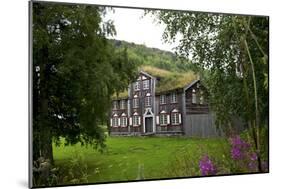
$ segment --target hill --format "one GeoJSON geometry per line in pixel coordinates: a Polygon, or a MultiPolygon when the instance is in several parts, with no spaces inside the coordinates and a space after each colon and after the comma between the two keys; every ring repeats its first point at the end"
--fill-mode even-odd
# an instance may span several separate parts
{"type": "MultiPolygon", "coordinates": [[[[198,77],[193,70],[195,70],[195,66],[190,62],[192,61],[177,56],[173,53],[168,51],[164,51],[156,48],[150,48],[143,45],[136,44],[124,41],[116,40],[109,40],[113,43],[114,47],[118,48],[122,51],[127,48],[127,52],[129,60],[139,65],[139,70],[144,71],[157,78],[158,79],[158,83],[156,87],[156,93],[168,92],[169,91],[181,88],[190,83],[198,78],[198,77]]],[[[113,99],[127,98],[128,94],[127,90],[113,95],[113,99]]]]}
{"type": "Polygon", "coordinates": [[[181,58],[177,56],[173,53],[168,51],[161,50],[156,48],[150,48],[143,45],[136,44],[124,41],[116,40],[110,40],[116,48],[118,48],[121,50],[127,48],[128,58],[132,61],[141,66],[151,66],[173,72],[184,72],[189,71],[193,69],[194,65],[191,64],[191,61],[184,58],[181,58]]]}

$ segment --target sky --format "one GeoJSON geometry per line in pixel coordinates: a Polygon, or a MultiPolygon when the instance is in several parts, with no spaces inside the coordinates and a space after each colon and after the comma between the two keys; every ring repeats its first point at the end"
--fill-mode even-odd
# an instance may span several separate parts
{"type": "Polygon", "coordinates": [[[143,44],[149,47],[157,48],[162,50],[171,51],[175,51],[171,48],[175,47],[175,44],[167,44],[162,40],[162,36],[165,26],[164,24],[157,24],[154,20],[154,18],[149,15],[143,17],[144,11],[141,9],[117,8],[114,8],[114,12],[112,11],[107,12],[105,19],[106,20],[110,19],[114,21],[115,28],[116,28],[117,35],[113,37],[114,39],[123,40],[130,42],[133,42],[137,44],[143,44]]]}

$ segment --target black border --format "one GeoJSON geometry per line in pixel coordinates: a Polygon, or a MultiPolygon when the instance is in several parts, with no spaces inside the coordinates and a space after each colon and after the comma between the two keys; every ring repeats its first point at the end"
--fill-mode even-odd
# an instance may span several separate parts
{"type": "Polygon", "coordinates": [[[32,186],[32,178],[33,174],[32,169],[33,156],[32,152],[32,128],[33,112],[32,108],[33,102],[32,90],[33,82],[32,68],[33,60],[32,56],[33,52],[32,50],[33,46],[33,32],[32,27],[33,21],[32,17],[33,3],[61,4],[68,5],[75,5],[79,4],[83,5],[96,6],[118,8],[137,9],[160,10],[164,10],[184,12],[190,12],[211,14],[215,15],[220,14],[236,16],[247,16],[264,17],[268,18],[268,72],[270,72],[270,37],[270,17],[267,15],[241,14],[221,12],[196,11],[187,9],[183,10],[148,7],[142,7],[124,6],[108,4],[99,4],[85,3],[63,2],[48,1],[34,0],[30,0],[28,3],[28,11],[29,15],[28,22],[29,25],[28,30],[28,42],[29,40],[28,49],[28,103],[28,114],[29,112],[28,121],[28,157],[28,168],[28,188],[48,188],[61,187],[82,186],[91,185],[127,183],[131,183],[151,181],[156,181],[175,180],[179,179],[202,178],[217,177],[232,176],[249,175],[266,174],[270,173],[270,138],[270,102],[270,73],[268,75],[268,137],[268,171],[264,172],[258,172],[238,173],[218,175],[200,176],[182,177],[162,178],[154,179],[134,180],[118,181],[98,182],[90,183],[70,184],[66,185],[44,186],[32,186]]]}

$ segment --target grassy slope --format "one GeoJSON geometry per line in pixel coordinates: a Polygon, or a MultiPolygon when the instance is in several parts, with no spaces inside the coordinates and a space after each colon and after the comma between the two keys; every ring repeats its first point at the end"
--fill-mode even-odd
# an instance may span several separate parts
{"type": "MultiPolygon", "coordinates": [[[[175,161],[176,157],[188,152],[188,154],[192,156],[191,159],[196,159],[196,163],[203,153],[207,153],[210,155],[215,157],[224,154],[225,150],[228,149],[227,143],[222,139],[195,139],[159,137],[146,138],[142,137],[109,137],[107,140],[107,144],[108,148],[106,152],[102,154],[90,148],[82,147],[78,145],[67,147],[62,146],[58,147],[54,147],[54,152],[55,162],[57,166],[68,165],[71,157],[78,153],[85,158],[85,162],[88,166],[89,182],[102,182],[126,180],[136,180],[138,176],[139,165],[143,164],[144,170],[144,177],[147,179],[151,179],[167,177],[174,175],[169,173],[169,168],[175,161]],[[99,173],[95,173],[96,168],[99,168],[99,173]]],[[[199,174],[198,168],[195,168],[198,176],[199,174]]]]}

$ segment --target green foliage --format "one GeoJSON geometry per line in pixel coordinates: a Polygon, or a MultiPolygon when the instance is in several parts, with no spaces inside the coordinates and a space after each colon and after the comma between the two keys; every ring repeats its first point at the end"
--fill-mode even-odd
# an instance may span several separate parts
{"type": "MultiPolygon", "coordinates": [[[[220,159],[225,151],[229,153],[229,147],[228,142],[224,139],[204,139],[194,138],[172,137],[109,137],[106,142],[107,147],[105,152],[101,154],[93,150],[92,148],[82,147],[78,144],[73,146],[54,146],[54,152],[55,164],[60,167],[65,167],[70,164],[71,158],[78,151],[83,157],[88,169],[88,182],[90,183],[129,180],[134,180],[142,178],[151,179],[168,178],[182,176],[188,176],[185,174],[181,175],[177,175],[170,170],[172,165],[179,170],[184,167],[184,164],[176,164],[178,163],[177,159],[182,159],[183,155],[188,155],[190,160],[194,160],[193,163],[195,167],[193,167],[192,162],[188,162],[192,168],[197,170],[198,164],[197,158],[204,152],[208,152],[213,158],[220,159]]],[[[193,176],[198,176],[199,172],[190,170],[193,176]]]]}
{"type": "Polygon", "coordinates": [[[52,166],[50,160],[48,159],[44,159],[42,156],[35,161],[33,163],[33,168],[34,176],[32,180],[34,186],[44,186],[57,185],[59,182],[59,169],[55,167],[52,166]]]}
{"type": "Polygon", "coordinates": [[[34,158],[36,159],[41,154],[52,161],[52,140],[59,143],[60,137],[65,137],[65,144],[74,144],[78,142],[82,145],[89,144],[100,149],[104,147],[105,136],[103,130],[99,125],[107,122],[107,113],[110,106],[110,98],[113,93],[123,91],[134,76],[137,70],[136,64],[128,59],[126,48],[116,52],[114,46],[106,40],[106,36],[113,36],[115,32],[114,26],[111,21],[103,22],[101,18],[108,10],[103,7],[99,7],[86,5],[78,5],[58,4],[43,2],[33,2],[33,102],[34,106],[33,111],[33,116],[34,120],[33,125],[33,136],[34,158]]]}
{"type": "Polygon", "coordinates": [[[140,45],[123,41],[115,40],[111,40],[111,41],[117,49],[122,50],[126,48],[127,48],[128,56],[129,60],[133,61],[134,62],[138,65],[145,66],[151,66],[162,69],[167,70],[174,72],[182,72],[189,71],[194,68],[194,67],[188,59],[178,56],[171,52],[162,50],[159,49],[146,47],[145,45],[140,45]]]}
{"type": "Polygon", "coordinates": [[[259,117],[261,124],[267,123],[268,117],[268,26],[268,17],[260,17],[219,14],[189,12],[169,11],[154,11],[150,10],[145,13],[155,16],[159,22],[167,25],[163,34],[163,39],[167,42],[174,42],[177,36],[182,36],[179,44],[176,50],[178,54],[184,57],[192,57],[192,63],[198,65],[201,69],[201,78],[210,92],[210,102],[221,125],[227,125],[233,115],[241,116],[246,122],[255,120],[255,95],[253,75],[256,76],[257,90],[257,97],[259,117]],[[249,60],[249,54],[246,50],[244,41],[246,40],[249,46],[249,50],[254,64],[255,74],[249,60]]]}
{"type": "Polygon", "coordinates": [[[80,152],[75,152],[75,153],[71,158],[70,163],[68,167],[68,172],[64,178],[63,182],[67,184],[67,183],[76,184],[84,183],[88,183],[88,178],[89,176],[88,171],[88,167],[86,162],[84,156],[79,153],[80,152]]]}
{"type": "MultiPolygon", "coordinates": [[[[265,126],[260,129],[260,152],[261,160],[263,161],[267,161],[268,163],[269,151],[269,132],[268,127],[265,126]]],[[[253,130],[254,129],[250,128],[246,130],[239,136],[252,145],[253,148],[255,146],[255,142],[251,136],[252,136],[253,130]]]]}

